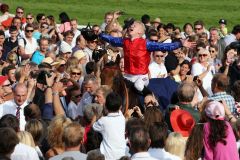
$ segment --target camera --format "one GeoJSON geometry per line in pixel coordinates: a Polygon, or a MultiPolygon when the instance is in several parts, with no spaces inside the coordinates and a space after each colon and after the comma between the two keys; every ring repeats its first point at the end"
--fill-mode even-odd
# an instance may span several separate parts
{"type": "Polygon", "coordinates": [[[107,50],[100,48],[96,49],[95,49],[92,54],[92,58],[95,62],[96,64],[107,52],[107,50]]]}
{"type": "Polygon", "coordinates": [[[46,78],[45,74],[46,75],[47,75],[48,78],[51,77],[51,74],[48,72],[44,70],[40,71],[37,77],[37,83],[38,83],[42,84],[47,85],[46,78]]]}

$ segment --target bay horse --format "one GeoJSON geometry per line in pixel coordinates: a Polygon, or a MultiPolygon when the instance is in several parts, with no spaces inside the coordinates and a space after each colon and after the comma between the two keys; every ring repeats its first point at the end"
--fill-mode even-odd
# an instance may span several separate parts
{"type": "Polygon", "coordinates": [[[102,68],[100,76],[101,80],[101,85],[107,85],[111,87],[113,91],[119,94],[122,98],[122,111],[125,116],[128,109],[131,109],[136,106],[139,106],[141,110],[143,110],[143,106],[140,99],[139,95],[138,95],[134,86],[133,83],[125,79],[122,74],[120,70],[119,65],[120,58],[121,57],[117,58],[115,62],[108,63],[104,65],[103,70],[102,68]]]}

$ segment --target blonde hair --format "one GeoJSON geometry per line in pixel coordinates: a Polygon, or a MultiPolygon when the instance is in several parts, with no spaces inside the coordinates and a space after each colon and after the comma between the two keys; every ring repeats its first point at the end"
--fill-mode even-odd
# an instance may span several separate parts
{"type": "Polygon", "coordinates": [[[21,131],[17,133],[17,135],[19,139],[20,142],[27,145],[35,148],[35,144],[32,136],[31,133],[30,133],[26,131],[21,131]]]}
{"type": "Polygon", "coordinates": [[[181,134],[176,132],[171,132],[173,133],[170,133],[166,141],[165,148],[166,151],[181,158],[182,159],[184,159],[184,154],[186,145],[186,141],[181,134]]]}
{"type": "Polygon", "coordinates": [[[53,120],[51,121],[49,126],[48,129],[48,134],[47,138],[48,142],[51,147],[64,147],[62,139],[63,132],[65,127],[72,122],[71,121],[71,120],[63,115],[57,115],[59,116],[55,116],[53,120]]]}
{"type": "Polygon", "coordinates": [[[140,33],[142,37],[145,33],[145,29],[146,31],[145,25],[140,21],[134,21],[134,23],[136,23],[140,25],[142,30],[141,29],[141,33],[140,33]]]}
{"type": "Polygon", "coordinates": [[[44,129],[43,126],[42,122],[41,121],[36,119],[31,119],[33,120],[28,121],[25,127],[25,130],[29,132],[29,134],[30,132],[34,140],[36,146],[37,145],[38,145],[40,139],[42,138],[44,129]]]}
{"type": "Polygon", "coordinates": [[[75,57],[71,57],[67,60],[66,65],[66,69],[67,73],[70,73],[71,71],[71,69],[77,68],[79,63],[79,60],[75,57]]]}

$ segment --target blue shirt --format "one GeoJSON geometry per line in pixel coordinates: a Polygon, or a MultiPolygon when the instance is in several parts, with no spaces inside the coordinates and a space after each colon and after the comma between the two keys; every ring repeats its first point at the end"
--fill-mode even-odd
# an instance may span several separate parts
{"type": "Polygon", "coordinates": [[[31,61],[37,64],[38,65],[42,62],[45,57],[45,55],[41,54],[42,53],[38,50],[34,52],[32,56],[31,61]]]}

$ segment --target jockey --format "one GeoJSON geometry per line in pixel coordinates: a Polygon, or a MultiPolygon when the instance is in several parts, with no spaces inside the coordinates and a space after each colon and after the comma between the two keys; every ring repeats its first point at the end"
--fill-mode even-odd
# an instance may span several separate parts
{"type": "Polygon", "coordinates": [[[127,36],[126,38],[118,37],[113,37],[109,35],[101,33],[99,36],[102,40],[107,42],[111,44],[112,46],[117,47],[123,47],[124,53],[124,70],[125,72],[124,77],[134,83],[135,88],[139,91],[143,93],[143,95],[149,94],[149,90],[145,87],[147,86],[149,82],[148,71],[148,66],[150,62],[150,52],[155,51],[170,51],[174,50],[183,46],[188,47],[192,46],[192,43],[185,41],[183,43],[179,42],[171,43],[163,43],[153,42],[149,41],[144,38],[143,38],[145,31],[145,27],[143,23],[139,21],[134,21],[132,25],[127,29],[127,36]]]}

